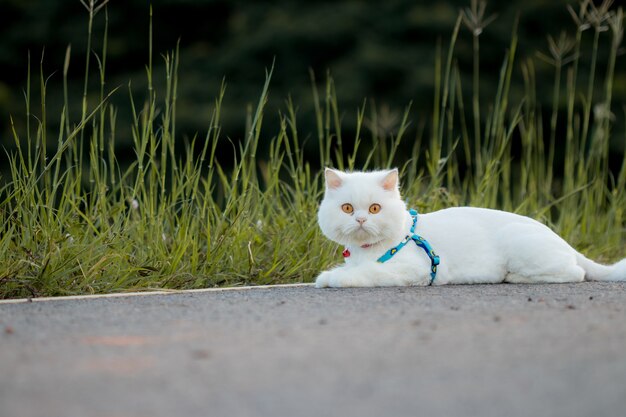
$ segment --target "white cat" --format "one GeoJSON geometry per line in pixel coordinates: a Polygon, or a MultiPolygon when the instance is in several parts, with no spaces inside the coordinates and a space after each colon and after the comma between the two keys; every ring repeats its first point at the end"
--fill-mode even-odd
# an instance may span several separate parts
{"type": "Polygon", "coordinates": [[[322,232],[330,239],[344,246],[345,264],[321,273],[316,280],[316,287],[355,287],[491,283],[555,283],[580,282],[584,280],[609,281],[626,281],[626,258],[611,266],[600,265],[584,257],[546,226],[530,218],[502,211],[465,207],[451,208],[412,217],[400,196],[397,169],[386,171],[348,173],[330,169],[325,169],[326,191],[319,209],[318,219],[322,232]]]}

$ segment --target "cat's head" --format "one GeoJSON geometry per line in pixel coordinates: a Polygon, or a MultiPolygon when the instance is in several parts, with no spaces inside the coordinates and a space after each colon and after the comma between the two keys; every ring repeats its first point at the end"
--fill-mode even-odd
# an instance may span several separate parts
{"type": "Polygon", "coordinates": [[[400,197],[398,173],[398,169],[370,172],[355,172],[349,173],[326,168],[325,173],[326,190],[318,212],[318,221],[321,229],[325,236],[341,245],[371,245],[397,238],[403,231],[405,219],[406,206],[400,197]]]}

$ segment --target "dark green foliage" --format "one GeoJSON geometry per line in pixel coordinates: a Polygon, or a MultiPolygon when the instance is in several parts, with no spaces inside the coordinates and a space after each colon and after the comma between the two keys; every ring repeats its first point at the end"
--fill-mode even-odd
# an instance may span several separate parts
{"type": "MultiPolygon", "coordinates": [[[[235,140],[242,139],[246,105],[251,105],[264,80],[258,69],[269,66],[276,58],[276,66],[269,103],[271,110],[283,108],[283,101],[289,94],[298,105],[299,114],[311,113],[309,68],[313,70],[318,81],[323,83],[329,70],[336,82],[339,103],[343,109],[356,109],[365,97],[396,115],[412,100],[416,122],[427,120],[432,110],[434,77],[433,69],[437,40],[446,41],[461,8],[470,6],[465,0],[439,2],[407,0],[375,1],[206,1],[154,0],[154,53],[172,50],[180,38],[181,58],[177,130],[189,136],[205,128],[212,100],[224,77],[229,87],[223,110],[223,132],[235,140]]],[[[5,138],[8,131],[8,113],[18,114],[23,107],[22,91],[25,87],[26,50],[30,50],[34,63],[39,60],[42,49],[46,48],[44,70],[46,76],[52,75],[48,96],[51,113],[60,113],[61,97],[60,80],[66,46],[72,44],[72,57],[68,74],[70,91],[81,91],[87,27],[85,10],[78,0],[33,1],[3,0],[0,6],[0,130],[5,138]]],[[[481,35],[481,98],[492,97],[496,89],[501,61],[510,42],[512,24],[519,13],[519,33],[518,62],[535,55],[537,51],[547,52],[546,35],[565,30],[574,35],[576,28],[565,7],[567,1],[518,1],[489,3],[486,15],[497,14],[497,18],[481,35]]],[[[148,3],[144,0],[112,1],[108,7],[109,18],[107,80],[109,86],[127,85],[130,79],[137,91],[144,91],[148,40],[148,3]]],[[[464,27],[459,35],[455,58],[464,77],[469,77],[472,69],[472,35],[464,27]]],[[[621,106],[626,102],[626,66],[618,64],[615,76],[614,111],[618,117],[614,128],[618,133],[624,130],[621,106]]],[[[550,98],[553,74],[550,65],[538,62],[536,68],[539,99],[544,102],[550,98]]],[[[101,13],[94,21],[92,50],[97,53],[101,47],[105,16],[101,13]]],[[[124,114],[129,110],[127,99],[115,97],[114,102],[124,114]]],[[[121,146],[130,146],[130,133],[122,130],[119,140],[121,146]]],[[[314,125],[303,123],[300,127],[304,135],[314,135],[314,125]]],[[[524,88],[516,83],[511,90],[512,97],[522,97],[524,88]]],[[[346,113],[346,133],[354,133],[354,120],[346,113]]],[[[277,129],[279,120],[271,115],[265,123],[277,129]]],[[[155,59],[155,76],[162,74],[162,61],[155,59]]],[[[80,106],[70,105],[70,115],[80,115],[80,106]]],[[[621,152],[621,141],[613,140],[613,151],[621,152]]],[[[317,147],[310,142],[308,152],[313,153],[317,147]]],[[[472,81],[464,79],[464,84],[469,88],[472,81]]],[[[602,65],[597,74],[605,74],[602,65]]],[[[50,120],[50,128],[59,122],[50,120]]],[[[514,75],[522,77],[517,67],[514,75]]]]}
{"type": "Polygon", "coordinates": [[[554,9],[526,2],[533,19],[503,10],[497,19],[476,0],[461,10],[449,3],[426,5],[404,2],[279,3],[155,2],[156,27],[149,26],[150,14],[143,2],[128,2],[123,8],[115,0],[90,18],[78,1],[64,10],[57,2],[45,3],[51,28],[44,61],[35,53],[23,62],[11,58],[13,48],[27,48],[41,28],[19,23],[37,15],[37,2],[3,2],[14,18],[5,25],[1,56],[8,61],[0,91],[12,113],[1,139],[7,151],[0,156],[0,298],[148,289],[311,281],[318,271],[337,261],[340,249],[321,236],[316,224],[316,208],[323,191],[320,166],[335,166],[342,169],[400,167],[405,199],[424,212],[453,205],[473,205],[504,209],[532,216],[546,223],[585,254],[605,261],[625,256],[626,158],[623,151],[623,65],[620,53],[623,37],[623,10],[597,10],[584,1],[583,22],[576,27],[569,16],[564,25],[573,27],[571,36],[560,36],[552,24],[540,55],[527,41],[545,36],[527,32],[554,9]],[[184,38],[177,44],[171,31],[180,31],[184,38]],[[79,42],[66,49],[65,35],[79,42]],[[309,66],[316,81],[311,89],[309,66]],[[159,57],[164,45],[172,48],[159,57]]]}

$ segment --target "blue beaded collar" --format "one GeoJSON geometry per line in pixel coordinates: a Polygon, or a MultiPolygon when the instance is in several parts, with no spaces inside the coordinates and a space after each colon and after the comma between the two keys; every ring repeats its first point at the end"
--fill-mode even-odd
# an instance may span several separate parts
{"type": "Polygon", "coordinates": [[[431,277],[430,284],[432,284],[435,279],[437,271],[437,267],[440,263],[440,259],[431,246],[424,238],[415,233],[415,229],[418,218],[418,212],[410,208],[409,213],[414,221],[410,230],[410,235],[408,235],[396,246],[389,250],[376,261],[380,263],[384,263],[390,259],[411,240],[414,241],[417,246],[423,249],[431,260],[431,271],[430,275],[431,277]]]}

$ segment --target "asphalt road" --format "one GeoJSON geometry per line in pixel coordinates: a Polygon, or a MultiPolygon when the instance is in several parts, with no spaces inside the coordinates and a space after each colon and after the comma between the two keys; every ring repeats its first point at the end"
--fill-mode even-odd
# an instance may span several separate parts
{"type": "Polygon", "coordinates": [[[429,416],[565,416],[620,417],[626,415],[626,285],[622,283],[586,283],[557,285],[489,285],[367,289],[319,289],[300,287],[146,296],[0,304],[0,416],[4,417],[283,416],[429,416]]]}

